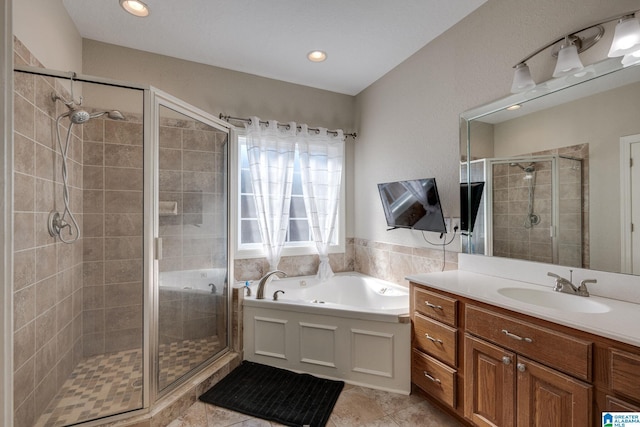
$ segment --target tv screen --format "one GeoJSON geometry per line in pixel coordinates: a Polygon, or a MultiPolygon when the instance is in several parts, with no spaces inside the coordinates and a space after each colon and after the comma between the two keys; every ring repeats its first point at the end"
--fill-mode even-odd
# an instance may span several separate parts
{"type": "Polygon", "coordinates": [[[460,192],[461,220],[461,231],[473,232],[473,230],[483,193],[484,182],[473,182],[471,183],[461,183],[460,192]],[[469,193],[469,187],[471,190],[469,193]]]}
{"type": "Polygon", "coordinates": [[[404,228],[443,233],[447,233],[436,184],[435,178],[422,179],[393,182],[378,184],[378,188],[382,202],[387,224],[391,229],[398,228],[404,228]]]}

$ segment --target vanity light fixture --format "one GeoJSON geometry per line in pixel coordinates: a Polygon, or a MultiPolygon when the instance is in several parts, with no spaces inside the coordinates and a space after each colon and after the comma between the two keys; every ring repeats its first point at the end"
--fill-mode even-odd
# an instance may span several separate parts
{"type": "Polygon", "coordinates": [[[571,75],[582,77],[587,74],[578,54],[588,49],[601,39],[605,31],[602,24],[618,21],[611,47],[608,54],[609,57],[615,57],[624,56],[621,63],[625,66],[640,63],[640,23],[635,16],[636,11],[632,11],[596,23],[577,31],[570,33],[543,46],[521,60],[514,67],[514,77],[511,89],[512,93],[524,92],[533,89],[536,85],[531,75],[527,62],[532,58],[548,48],[552,47],[551,55],[558,58],[552,77],[559,77],[571,75]]]}
{"type": "Polygon", "coordinates": [[[567,36],[561,46],[559,50],[555,69],[553,73],[553,77],[560,77],[585,69],[579,57],[576,45],[567,36]]]}
{"type": "Polygon", "coordinates": [[[326,60],[327,56],[326,52],[319,50],[315,50],[308,53],[307,56],[308,59],[313,62],[322,62],[326,60]]]}
{"type": "Polygon", "coordinates": [[[133,15],[139,17],[147,17],[149,14],[149,9],[147,5],[143,2],[139,0],[119,0],[120,5],[124,10],[133,15]]]}
{"type": "Polygon", "coordinates": [[[620,18],[614,30],[614,38],[608,54],[609,57],[615,57],[622,56],[633,53],[636,51],[640,50],[640,24],[633,14],[620,18]]]}

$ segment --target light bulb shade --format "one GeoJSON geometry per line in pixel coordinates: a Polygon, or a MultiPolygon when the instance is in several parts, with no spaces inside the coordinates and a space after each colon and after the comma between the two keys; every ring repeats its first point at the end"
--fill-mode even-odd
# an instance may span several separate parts
{"type": "Polygon", "coordinates": [[[624,55],[622,62],[623,67],[625,67],[639,63],[640,63],[640,50],[635,51],[635,52],[624,55]]]}
{"type": "Polygon", "coordinates": [[[607,57],[617,57],[629,54],[640,49],[640,24],[637,18],[633,17],[625,19],[621,19],[615,27],[614,37],[607,57]]]}
{"type": "Polygon", "coordinates": [[[511,93],[518,93],[533,89],[536,85],[534,81],[531,76],[529,67],[523,63],[517,65],[515,69],[513,81],[511,89],[511,93]]]}
{"type": "Polygon", "coordinates": [[[584,67],[578,55],[577,47],[573,44],[563,45],[559,51],[556,66],[552,77],[561,77],[582,70],[584,67]]]}

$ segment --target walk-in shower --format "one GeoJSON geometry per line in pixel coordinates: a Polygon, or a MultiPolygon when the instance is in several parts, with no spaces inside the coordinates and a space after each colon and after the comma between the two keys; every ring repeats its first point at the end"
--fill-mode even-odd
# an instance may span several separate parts
{"type": "Polygon", "coordinates": [[[14,273],[14,417],[16,425],[66,426],[127,413],[142,413],[228,351],[230,342],[227,171],[229,125],[174,98],[147,87],[47,70],[21,67],[14,74],[14,273]]]}
{"type": "MultiPolygon", "coordinates": [[[[564,155],[552,154],[548,155],[530,155],[519,157],[493,158],[471,161],[471,181],[485,181],[485,188],[474,233],[463,239],[463,251],[565,265],[582,267],[586,249],[582,240],[584,193],[582,178],[582,160],[564,155]]],[[[461,179],[467,179],[466,163],[461,168],[461,179]]]]}

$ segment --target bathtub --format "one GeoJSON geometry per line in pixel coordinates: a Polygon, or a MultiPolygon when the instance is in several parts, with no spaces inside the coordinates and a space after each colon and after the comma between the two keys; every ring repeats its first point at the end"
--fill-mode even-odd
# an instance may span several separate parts
{"type": "Polygon", "coordinates": [[[314,276],[273,279],[265,291],[265,299],[256,300],[257,282],[251,285],[251,296],[245,296],[243,302],[243,339],[244,359],[251,361],[334,379],[339,379],[352,384],[406,394],[410,394],[410,353],[409,292],[408,288],[356,273],[342,273],[325,282],[320,282],[314,276]],[[277,301],[273,301],[273,292],[282,289],[277,301]]]}
{"type": "Polygon", "coordinates": [[[197,340],[213,336],[217,336],[221,342],[226,342],[227,318],[227,293],[225,289],[227,269],[218,268],[206,269],[159,272],[159,302],[158,306],[159,338],[160,344],[180,343],[186,340],[197,340]]]}

